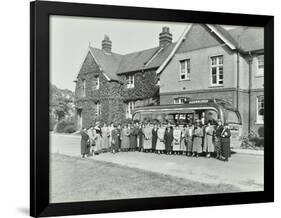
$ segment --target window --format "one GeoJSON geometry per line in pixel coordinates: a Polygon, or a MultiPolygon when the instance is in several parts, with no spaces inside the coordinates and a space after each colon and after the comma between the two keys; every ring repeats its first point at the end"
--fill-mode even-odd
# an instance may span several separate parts
{"type": "Polygon", "coordinates": [[[126,79],[127,88],[134,88],[134,75],[128,75],[127,74],[126,79]]]}
{"type": "Polygon", "coordinates": [[[187,60],[181,60],[180,63],[180,80],[190,80],[190,59],[185,59],[187,60]]]}
{"type": "Polygon", "coordinates": [[[98,75],[97,77],[95,77],[94,85],[94,89],[99,89],[100,85],[100,80],[98,75]]]}
{"type": "Polygon", "coordinates": [[[211,67],[211,84],[212,86],[216,86],[223,85],[223,56],[214,56],[216,57],[211,57],[210,63],[211,67]]]}
{"type": "Polygon", "coordinates": [[[187,100],[187,98],[183,97],[178,97],[180,98],[175,98],[174,100],[174,104],[184,104],[187,100]]]}
{"type": "Polygon", "coordinates": [[[160,86],[160,78],[157,78],[157,84],[155,85],[160,86]]]}
{"type": "Polygon", "coordinates": [[[99,116],[101,115],[101,106],[100,102],[97,102],[96,107],[96,115],[99,116]]]}
{"type": "Polygon", "coordinates": [[[257,99],[257,123],[259,124],[263,124],[264,122],[264,96],[258,96],[257,99]]]}
{"type": "Polygon", "coordinates": [[[127,118],[131,118],[132,116],[132,112],[135,107],[135,102],[131,101],[127,103],[126,116],[127,118]]]}
{"type": "Polygon", "coordinates": [[[82,97],[85,97],[86,95],[86,81],[84,78],[82,81],[82,97]]]}
{"type": "Polygon", "coordinates": [[[258,55],[257,58],[257,66],[258,64],[257,74],[255,75],[259,76],[263,76],[264,74],[264,55],[258,55]]]}

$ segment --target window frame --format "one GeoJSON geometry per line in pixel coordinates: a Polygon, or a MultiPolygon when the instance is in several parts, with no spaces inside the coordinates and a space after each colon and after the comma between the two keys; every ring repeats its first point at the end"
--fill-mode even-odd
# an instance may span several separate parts
{"type": "Polygon", "coordinates": [[[101,104],[102,103],[98,102],[96,104],[96,116],[99,116],[97,117],[101,116],[101,104]]]}
{"type": "Polygon", "coordinates": [[[100,77],[99,76],[95,76],[95,88],[97,91],[100,87],[100,77]]]}
{"type": "Polygon", "coordinates": [[[174,98],[174,104],[178,104],[184,104],[184,100],[185,101],[188,99],[185,97],[176,97],[178,98],[174,98]],[[179,100],[179,102],[177,103],[176,102],[176,100],[179,100]]]}
{"type": "Polygon", "coordinates": [[[131,101],[127,102],[126,108],[127,106],[126,113],[126,117],[128,118],[132,118],[132,112],[135,108],[135,101],[131,101]]]}
{"type": "Polygon", "coordinates": [[[188,58],[186,59],[185,59],[179,61],[180,71],[179,69],[180,73],[180,81],[190,81],[191,79],[191,62],[190,58],[188,58]],[[184,63],[184,73],[182,70],[182,63],[184,63]],[[182,75],[186,76],[184,77],[186,78],[182,79],[182,75]]]}
{"type": "Polygon", "coordinates": [[[259,95],[261,96],[257,96],[256,99],[256,124],[264,124],[264,115],[259,115],[259,110],[262,109],[261,104],[263,104],[263,111],[264,109],[264,95],[259,95]],[[260,100],[262,97],[263,102],[260,102],[260,100]]]}
{"type": "Polygon", "coordinates": [[[135,80],[135,75],[126,75],[126,88],[131,89],[129,88],[134,88],[135,80]]]}
{"type": "Polygon", "coordinates": [[[224,57],[223,55],[214,55],[216,56],[212,56],[209,58],[210,68],[210,83],[211,87],[215,87],[224,86],[224,59],[223,61],[224,57]],[[216,70],[216,83],[213,83],[213,73],[212,71],[214,67],[216,70]],[[220,79],[220,67],[222,67],[222,79],[220,79]],[[213,60],[214,57],[216,60],[216,64],[214,65],[212,64],[213,60]],[[220,63],[220,56],[222,59],[222,63],[220,63]],[[221,81],[222,81],[222,83],[218,83],[221,81]]]}
{"type": "Polygon", "coordinates": [[[264,54],[260,54],[256,56],[257,63],[256,65],[257,67],[256,66],[257,70],[256,73],[256,77],[263,77],[264,75],[264,54]],[[262,64],[263,67],[261,71],[260,65],[261,67],[259,57],[263,57],[263,66],[262,64]]]}

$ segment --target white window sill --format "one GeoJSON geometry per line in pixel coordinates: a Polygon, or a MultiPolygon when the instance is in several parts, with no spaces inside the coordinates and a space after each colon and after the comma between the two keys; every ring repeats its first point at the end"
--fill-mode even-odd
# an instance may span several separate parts
{"type": "Polygon", "coordinates": [[[178,81],[190,81],[190,79],[181,79],[178,81]]]}
{"type": "Polygon", "coordinates": [[[210,85],[209,88],[213,88],[224,87],[224,85],[210,85]]]}
{"type": "Polygon", "coordinates": [[[254,123],[257,125],[264,125],[264,122],[262,121],[258,121],[254,123]]]}

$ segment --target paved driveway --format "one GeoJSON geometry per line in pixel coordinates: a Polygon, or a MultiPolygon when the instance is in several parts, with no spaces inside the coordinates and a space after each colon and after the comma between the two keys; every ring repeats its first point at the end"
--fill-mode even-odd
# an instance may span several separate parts
{"type": "MultiPolygon", "coordinates": [[[[263,169],[263,156],[240,154],[233,154],[229,162],[223,162],[215,159],[199,158],[189,158],[184,156],[172,155],[171,156],[165,155],[159,155],[150,153],[134,152],[121,152],[116,154],[105,153],[92,157],[96,160],[108,162],[141,169],[154,172],[170,175],[195,181],[198,181],[211,184],[231,184],[245,191],[256,191],[263,190],[263,169]]],[[[50,134],[51,149],[51,153],[58,153],[73,156],[80,156],[80,137],[71,135],[55,134],[50,134]]]]}

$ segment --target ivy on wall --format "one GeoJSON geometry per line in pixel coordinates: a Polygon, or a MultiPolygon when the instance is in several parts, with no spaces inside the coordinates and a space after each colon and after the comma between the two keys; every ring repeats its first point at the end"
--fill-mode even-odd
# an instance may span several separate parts
{"type": "Polygon", "coordinates": [[[126,103],[129,101],[136,101],[150,98],[159,103],[159,88],[156,84],[157,80],[155,69],[134,73],[134,88],[128,89],[126,86],[126,75],[120,75],[120,81],[108,81],[97,65],[92,57],[88,54],[78,75],[76,83],[75,96],[75,106],[82,109],[83,126],[90,126],[96,121],[107,122],[105,123],[114,122],[121,122],[125,120],[126,103]],[[101,107],[101,115],[97,117],[97,103],[100,103],[101,107]],[[83,81],[85,81],[85,89],[86,95],[82,97],[83,89],[83,81]],[[100,83],[99,89],[96,89],[96,82],[98,76],[100,83]]]}

